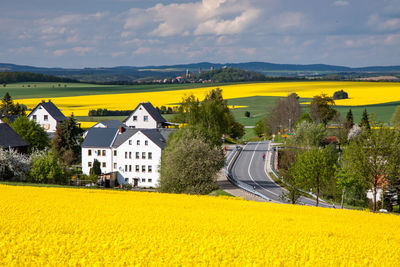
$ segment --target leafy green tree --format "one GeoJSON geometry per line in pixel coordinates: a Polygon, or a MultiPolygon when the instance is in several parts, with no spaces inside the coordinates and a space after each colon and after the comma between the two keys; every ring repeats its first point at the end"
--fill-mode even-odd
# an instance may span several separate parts
{"type": "Polygon", "coordinates": [[[369,120],[368,115],[366,108],[365,108],[363,112],[361,120],[359,125],[360,127],[364,127],[368,130],[370,130],[371,129],[369,120]]]}
{"type": "Polygon", "coordinates": [[[250,112],[248,111],[245,112],[245,117],[250,118],[250,112]]]}
{"type": "Polygon", "coordinates": [[[80,131],[73,116],[71,116],[59,124],[57,126],[55,134],[52,140],[52,145],[53,149],[57,154],[61,158],[65,164],[69,165],[73,163],[78,161],[80,156],[80,147],[77,140],[79,136],[80,131]]]}
{"type": "Polygon", "coordinates": [[[353,114],[351,109],[350,108],[346,115],[346,120],[345,127],[348,131],[349,130],[353,127],[354,123],[353,114]]]}
{"type": "Polygon", "coordinates": [[[332,97],[328,97],[327,95],[323,94],[318,96],[314,96],[314,97],[310,105],[309,104],[310,115],[312,119],[315,123],[322,123],[326,126],[328,123],[330,121],[335,117],[337,112],[334,108],[335,103],[332,97]]]}
{"type": "Polygon", "coordinates": [[[168,141],[162,155],[159,189],[162,192],[197,194],[207,194],[216,188],[216,175],[222,167],[224,163],[224,157],[221,148],[212,144],[209,140],[204,137],[204,132],[198,129],[193,128],[183,128],[174,133],[168,141]]]}
{"type": "Polygon", "coordinates": [[[0,105],[0,117],[1,115],[3,116],[18,115],[25,116],[26,106],[24,105],[18,104],[20,103],[14,104],[14,103],[11,97],[7,91],[3,98],[0,105]]]}
{"type": "Polygon", "coordinates": [[[360,181],[366,191],[366,189],[372,189],[373,195],[373,211],[376,211],[376,201],[377,189],[379,185],[379,181],[389,176],[392,168],[390,163],[393,155],[393,143],[396,142],[394,133],[391,129],[380,127],[372,131],[368,131],[368,129],[364,128],[360,135],[351,139],[350,143],[344,151],[342,159],[345,162],[347,170],[352,173],[356,180],[360,181]]]}
{"type": "Polygon", "coordinates": [[[308,114],[310,113],[303,113],[299,118],[295,124],[295,127],[293,128],[296,128],[298,124],[304,121],[311,123],[313,122],[313,121],[310,115],[308,114]]]}
{"type": "Polygon", "coordinates": [[[333,96],[334,101],[335,100],[340,99],[347,99],[348,97],[348,93],[343,90],[339,90],[341,91],[336,91],[333,96]]]}
{"type": "Polygon", "coordinates": [[[266,119],[264,118],[258,121],[253,129],[254,133],[259,137],[265,136],[263,137],[269,138],[271,135],[271,133],[266,122],[266,119]]]}
{"type": "Polygon", "coordinates": [[[289,140],[291,143],[297,146],[308,147],[317,147],[323,144],[323,142],[327,136],[327,131],[325,127],[321,124],[317,125],[313,123],[310,123],[306,121],[304,121],[298,124],[297,124],[296,128],[289,140]]]}
{"type": "Polygon", "coordinates": [[[292,176],[296,179],[297,183],[302,185],[303,187],[307,189],[311,188],[316,195],[316,206],[320,205],[319,204],[319,200],[321,189],[324,185],[328,184],[333,177],[335,172],[335,165],[336,159],[332,155],[329,150],[329,148],[313,148],[309,150],[298,154],[296,161],[293,165],[291,171],[292,176]]]}
{"type": "Polygon", "coordinates": [[[30,170],[30,174],[29,174],[31,182],[40,183],[45,183],[66,184],[70,177],[64,164],[60,162],[57,156],[53,152],[50,151],[46,152],[37,152],[32,155],[32,162],[30,170]]]}
{"type": "Polygon", "coordinates": [[[21,116],[16,119],[11,125],[11,126],[28,144],[28,154],[35,150],[43,150],[49,146],[49,139],[47,134],[42,127],[35,122],[28,119],[27,117],[21,116]]]}
{"type": "Polygon", "coordinates": [[[391,118],[390,123],[393,126],[398,129],[400,128],[400,106],[397,106],[391,118]]]}
{"type": "Polygon", "coordinates": [[[205,131],[209,132],[209,134],[214,136],[213,140],[219,140],[223,134],[231,135],[233,137],[241,137],[244,135],[244,131],[235,120],[228,107],[226,100],[222,98],[222,90],[218,88],[209,91],[204,100],[201,102],[192,95],[186,96],[183,98],[181,104],[178,109],[178,113],[174,116],[173,121],[194,126],[201,128],[205,131]]]}
{"type": "Polygon", "coordinates": [[[90,170],[90,175],[100,175],[101,173],[101,166],[100,162],[96,159],[94,159],[93,165],[91,169],[90,170]]]}

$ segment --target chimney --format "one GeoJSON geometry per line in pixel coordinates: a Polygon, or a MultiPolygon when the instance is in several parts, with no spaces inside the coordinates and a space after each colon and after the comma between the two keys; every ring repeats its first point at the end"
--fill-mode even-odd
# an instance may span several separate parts
{"type": "Polygon", "coordinates": [[[118,128],[118,133],[121,134],[125,131],[125,128],[121,126],[121,127],[118,128]]]}

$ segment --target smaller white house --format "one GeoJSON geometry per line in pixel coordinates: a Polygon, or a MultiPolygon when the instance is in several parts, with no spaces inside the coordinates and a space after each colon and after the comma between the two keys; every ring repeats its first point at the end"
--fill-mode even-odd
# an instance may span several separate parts
{"type": "Polygon", "coordinates": [[[91,128],[85,131],[82,136],[84,137],[82,138],[86,138],[88,131],[93,128],[104,128],[117,129],[121,127],[122,127],[126,128],[127,126],[125,124],[118,120],[106,120],[108,121],[103,121],[99,122],[91,127],[91,128]]]}
{"type": "Polygon", "coordinates": [[[28,116],[28,120],[33,120],[37,123],[48,133],[54,133],[58,124],[66,119],[66,118],[62,112],[56,107],[54,103],[52,103],[50,99],[48,102],[43,101],[36,106],[33,110],[28,116]]]}
{"type": "Polygon", "coordinates": [[[136,108],[124,122],[129,128],[153,129],[158,128],[167,128],[170,124],[164,119],[156,108],[149,102],[141,102],[136,108]]]}

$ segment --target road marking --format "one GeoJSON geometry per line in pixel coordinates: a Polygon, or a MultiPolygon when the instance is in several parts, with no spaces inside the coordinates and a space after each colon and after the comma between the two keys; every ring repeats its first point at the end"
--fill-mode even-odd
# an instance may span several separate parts
{"type": "MultiPolygon", "coordinates": [[[[258,146],[259,146],[260,142],[258,142],[256,147],[251,158],[250,163],[249,161],[248,173],[251,180],[260,187],[270,193],[278,197],[279,199],[279,195],[278,195],[275,193],[271,191],[264,187],[254,180],[250,172],[251,166],[251,164],[253,160],[254,156],[258,146]]],[[[246,143],[246,145],[245,148],[247,145],[246,143]]]]}

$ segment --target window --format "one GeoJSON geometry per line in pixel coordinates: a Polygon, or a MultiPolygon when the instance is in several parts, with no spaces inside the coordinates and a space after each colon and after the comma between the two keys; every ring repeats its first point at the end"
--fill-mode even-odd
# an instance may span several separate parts
{"type": "Polygon", "coordinates": [[[44,115],[44,121],[48,121],[48,115],[44,115]]]}
{"type": "Polygon", "coordinates": [[[152,152],[148,152],[148,159],[152,159],[152,152]]]}
{"type": "Polygon", "coordinates": [[[152,171],[152,166],[150,164],[148,167],[148,172],[151,173],[152,171]]]}
{"type": "Polygon", "coordinates": [[[103,162],[102,165],[102,167],[106,167],[106,162],[103,162]]]}
{"type": "Polygon", "coordinates": [[[148,120],[148,116],[146,115],[143,117],[145,122],[149,121],[148,120]]]}
{"type": "Polygon", "coordinates": [[[114,156],[117,156],[117,150],[114,150],[114,156]]]}
{"type": "Polygon", "coordinates": [[[92,154],[92,152],[90,148],[88,151],[88,156],[91,156],[92,154]]]}
{"type": "Polygon", "coordinates": [[[146,166],[144,165],[142,165],[142,172],[146,172],[146,166]]]}
{"type": "Polygon", "coordinates": [[[129,140],[129,145],[132,145],[132,140],[129,140]]]}
{"type": "Polygon", "coordinates": [[[114,169],[117,169],[117,163],[114,163],[113,165],[114,169]]]}
{"type": "Polygon", "coordinates": [[[101,150],[97,150],[97,155],[100,156],[101,154],[101,150]]]}
{"type": "Polygon", "coordinates": [[[147,147],[148,143],[148,140],[145,140],[145,144],[147,147]]]}
{"type": "Polygon", "coordinates": [[[139,172],[139,165],[136,165],[135,167],[135,171],[138,172],[139,172]]]}
{"type": "Polygon", "coordinates": [[[146,152],[142,152],[142,159],[146,159],[146,152]]]}
{"type": "Polygon", "coordinates": [[[140,140],[137,140],[137,145],[140,145],[140,140]]]}
{"type": "Polygon", "coordinates": [[[102,150],[102,156],[106,156],[106,150],[102,150]]]}
{"type": "Polygon", "coordinates": [[[129,159],[133,158],[132,157],[132,152],[129,152],[129,159]]]}
{"type": "Polygon", "coordinates": [[[148,179],[148,182],[151,183],[152,181],[152,179],[148,179]]]}
{"type": "Polygon", "coordinates": [[[125,159],[129,158],[128,157],[128,152],[125,152],[125,159]]]}
{"type": "Polygon", "coordinates": [[[128,168],[127,164],[126,166],[125,164],[125,172],[127,172],[128,168]]]}
{"type": "Polygon", "coordinates": [[[33,115],[33,120],[36,121],[37,120],[37,116],[35,115],[33,115]]]}
{"type": "Polygon", "coordinates": [[[129,172],[132,172],[132,165],[129,165],[129,172]]]}
{"type": "Polygon", "coordinates": [[[146,181],[143,177],[142,180],[142,182],[145,182],[146,181]]]}
{"type": "Polygon", "coordinates": [[[88,162],[88,167],[92,167],[92,162],[88,162]]]}
{"type": "Polygon", "coordinates": [[[137,121],[137,116],[133,116],[133,121],[137,121]]]}
{"type": "Polygon", "coordinates": [[[139,152],[136,152],[136,159],[139,159],[140,157],[140,156],[139,152]]]}

